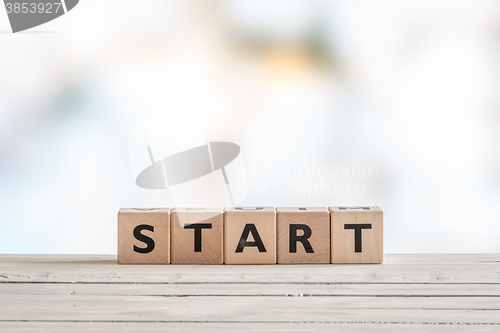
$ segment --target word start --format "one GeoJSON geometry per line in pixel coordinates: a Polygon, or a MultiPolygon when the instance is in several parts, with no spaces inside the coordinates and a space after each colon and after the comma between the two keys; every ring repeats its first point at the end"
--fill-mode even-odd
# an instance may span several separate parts
{"type": "Polygon", "coordinates": [[[136,208],[120,209],[118,216],[118,264],[298,264],[315,264],[382,263],[384,255],[383,248],[383,212],[378,206],[365,207],[245,207],[217,208],[136,208]]]}

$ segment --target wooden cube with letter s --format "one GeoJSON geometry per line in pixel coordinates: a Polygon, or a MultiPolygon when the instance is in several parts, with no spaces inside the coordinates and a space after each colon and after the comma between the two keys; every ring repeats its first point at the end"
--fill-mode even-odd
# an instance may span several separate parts
{"type": "Polygon", "coordinates": [[[166,208],[130,208],[128,209],[120,209],[118,216],[118,264],[170,264],[170,209],[166,208]]]}
{"type": "Polygon", "coordinates": [[[367,207],[330,207],[331,229],[331,261],[333,264],[338,263],[382,263],[384,258],[383,241],[383,212],[379,207],[373,206],[367,207]]]}
{"type": "Polygon", "coordinates": [[[274,207],[234,207],[232,208],[227,208],[224,213],[224,259],[226,264],[276,264],[276,215],[274,207]]]}

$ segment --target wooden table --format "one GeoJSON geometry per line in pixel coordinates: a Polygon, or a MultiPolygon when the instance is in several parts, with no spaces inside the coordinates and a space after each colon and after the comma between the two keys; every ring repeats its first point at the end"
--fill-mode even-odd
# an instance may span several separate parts
{"type": "Polygon", "coordinates": [[[412,255],[386,255],[386,262],[381,265],[323,265],[217,266],[118,266],[114,255],[0,255],[0,331],[103,331],[108,330],[194,332],[291,332],[343,332],[364,331],[420,332],[435,331],[464,332],[500,332],[500,254],[416,254],[412,255]]]}

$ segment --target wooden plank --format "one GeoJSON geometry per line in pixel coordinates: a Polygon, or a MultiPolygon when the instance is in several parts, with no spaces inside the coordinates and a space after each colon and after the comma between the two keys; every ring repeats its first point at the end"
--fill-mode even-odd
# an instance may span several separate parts
{"type": "Polygon", "coordinates": [[[118,266],[115,256],[34,256],[6,255],[0,256],[0,331],[16,332],[37,331],[117,331],[242,332],[270,331],[281,332],[342,332],[383,330],[388,329],[395,332],[422,332],[436,329],[463,332],[489,332],[498,330],[500,323],[500,254],[460,255],[386,255],[386,263],[379,265],[207,266],[118,266]],[[421,322],[425,324],[415,326],[397,327],[400,322],[421,322]],[[346,322],[358,320],[357,326],[348,326],[346,322]],[[364,320],[380,324],[363,324],[364,320]],[[465,325],[449,325],[454,322],[465,325]]]}
{"type": "Polygon", "coordinates": [[[22,321],[42,320],[63,321],[153,321],[192,322],[280,322],[303,321],[351,321],[360,320],[393,322],[402,321],[448,322],[449,321],[500,323],[500,298],[496,297],[483,298],[467,297],[412,298],[408,297],[275,297],[271,296],[249,297],[234,296],[220,297],[209,297],[205,296],[193,297],[134,296],[40,295],[2,295],[0,302],[0,321],[11,320],[22,321]]]}
{"type": "Polygon", "coordinates": [[[84,295],[117,296],[148,296],[152,295],[169,297],[178,296],[272,296],[282,297],[339,296],[350,296],[354,297],[361,296],[384,297],[396,296],[413,297],[440,297],[444,296],[463,297],[473,296],[478,297],[487,297],[500,296],[500,284],[495,285],[485,284],[387,284],[382,285],[358,284],[310,284],[306,285],[292,284],[226,284],[222,283],[206,284],[77,284],[70,283],[66,284],[14,283],[2,283],[0,287],[0,295],[84,295]]]}
{"type": "MultiPolygon", "coordinates": [[[[500,263],[500,253],[390,253],[386,253],[385,258],[388,262],[397,263],[437,263],[441,264],[460,263],[482,263],[487,262],[492,263],[500,263]]],[[[0,264],[9,263],[13,264],[18,263],[28,263],[42,259],[48,262],[65,262],[94,261],[95,264],[98,261],[116,260],[116,254],[91,254],[87,255],[77,254],[0,254],[0,264]]]]}
{"type": "MultiPolygon", "coordinates": [[[[485,283],[496,284],[500,283],[500,255],[481,256],[486,261],[442,262],[414,262],[409,259],[405,264],[400,257],[398,262],[392,262],[392,257],[388,256],[385,263],[381,265],[263,265],[248,266],[228,265],[218,266],[144,265],[139,268],[135,266],[118,266],[114,256],[18,256],[14,255],[0,256],[0,282],[79,283],[197,283],[201,281],[205,283],[299,283],[303,284],[318,283],[400,283],[404,284],[427,283],[469,283],[476,284],[485,283]]],[[[423,260],[425,256],[418,257],[423,260]]]]}
{"type": "Polygon", "coordinates": [[[299,332],[336,332],[340,333],[365,332],[382,332],[386,330],[390,332],[405,333],[437,331],[466,333],[475,332],[493,332],[499,326],[487,325],[480,326],[474,325],[461,326],[441,324],[404,325],[405,323],[378,324],[352,323],[349,327],[349,323],[224,323],[190,323],[138,322],[47,322],[35,321],[33,322],[0,322],[0,331],[11,332],[75,332],[102,332],[106,331],[129,332],[189,332],[220,333],[233,333],[274,332],[278,333],[299,332]]]}
{"type": "MultiPolygon", "coordinates": [[[[495,263],[500,264],[500,253],[463,253],[458,254],[454,253],[441,253],[433,254],[427,253],[423,254],[413,253],[411,254],[385,254],[385,259],[387,263],[402,263],[418,265],[422,263],[452,264],[461,263],[495,263]]],[[[56,255],[46,254],[32,254],[28,255],[24,254],[2,254],[0,257],[0,264],[30,264],[41,260],[50,263],[59,263],[70,262],[75,264],[92,262],[94,264],[104,263],[107,261],[117,261],[116,254],[83,255],[75,254],[56,255]]]]}
{"type": "Polygon", "coordinates": [[[500,253],[440,253],[436,254],[424,253],[421,254],[415,253],[410,254],[385,254],[385,257],[392,263],[405,263],[410,264],[433,263],[450,265],[448,264],[467,263],[491,263],[500,264],[500,253]]]}

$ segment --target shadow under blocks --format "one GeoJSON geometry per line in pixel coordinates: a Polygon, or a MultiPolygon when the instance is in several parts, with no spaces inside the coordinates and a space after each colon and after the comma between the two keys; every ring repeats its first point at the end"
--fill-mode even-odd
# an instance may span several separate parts
{"type": "Polygon", "coordinates": [[[383,212],[378,206],[349,207],[341,206],[332,207],[274,207],[186,208],[134,208],[120,209],[118,216],[118,264],[195,264],[199,265],[242,264],[373,264],[382,263],[384,259],[383,240],[383,212]]]}

